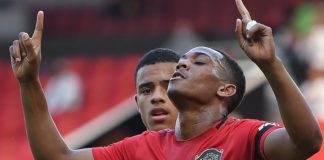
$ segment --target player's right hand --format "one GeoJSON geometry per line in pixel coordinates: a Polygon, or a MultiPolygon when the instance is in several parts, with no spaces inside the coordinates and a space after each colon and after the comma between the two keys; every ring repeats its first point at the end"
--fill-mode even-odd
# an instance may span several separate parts
{"type": "Polygon", "coordinates": [[[14,40],[12,45],[9,48],[9,49],[11,60],[12,69],[15,76],[20,82],[39,80],[39,73],[41,58],[41,45],[42,35],[43,29],[44,15],[43,11],[39,11],[37,15],[37,19],[35,29],[33,34],[31,38],[27,33],[23,32],[22,31],[19,35],[19,40],[14,40]]]}
{"type": "Polygon", "coordinates": [[[239,44],[248,57],[258,65],[261,66],[272,64],[274,62],[278,59],[275,54],[275,46],[273,38],[272,29],[269,27],[265,25],[255,22],[257,23],[251,27],[250,30],[246,30],[247,26],[248,23],[252,21],[252,19],[248,11],[241,0],[236,0],[236,5],[242,17],[242,19],[237,19],[236,24],[236,32],[239,44]]]}

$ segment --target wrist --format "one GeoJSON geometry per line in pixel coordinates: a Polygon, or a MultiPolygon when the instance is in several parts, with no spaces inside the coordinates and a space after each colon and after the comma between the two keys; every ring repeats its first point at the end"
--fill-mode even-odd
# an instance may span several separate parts
{"type": "Polygon", "coordinates": [[[271,72],[275,71],[283,66],[283,64],[280,58],[276,56],[270,61],[268,61],[256,64],[258,65],[258,66],[264,73],[271,72]]]}
{"type": "Polygon", "coordinates": [[[24,79],[19,79],[19,82],[21,86],[27,85],[40,84],[40,82],[39,78],[22,78],[24,79]]]}

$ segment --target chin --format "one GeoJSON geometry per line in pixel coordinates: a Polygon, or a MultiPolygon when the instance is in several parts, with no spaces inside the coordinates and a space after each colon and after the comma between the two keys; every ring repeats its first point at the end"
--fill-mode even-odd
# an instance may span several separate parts
{"type": "Polygon", "coordinates": [[[160,130],[172,128],[172,127],[167,126],[169,125],[163,124],[159,124],[152,126],[150,129],[150,130],[155,131],[159,131],[160,130]]]}
{"type": "Polygon", "coordinates": [[[185,87],[183,87],[179,84],[175,84],[175,82],[170,81],[168,88],[167,93],[169,97],[182,91],[180,90],[183,88],[185,87]]]}
{"type": "Polygon", "coordinates": [[[179,94],[179,89],[178,91],[175,87],[171,86],[173,87],[169,87],[167,91],[167,94],[170,100],[175,99],[173,97],[179,94]]]}
{"type": "Polygon", "coordinates": [[[178,104],[175,102],[177,102],[182,99],[184,98],[182,97],[186,97],[186,92],[182,90],[181,89],[180,87],[179,89],[174,87],[170,87],[167,92],[167,94],[170,100],[175,104],[178,104]]]}

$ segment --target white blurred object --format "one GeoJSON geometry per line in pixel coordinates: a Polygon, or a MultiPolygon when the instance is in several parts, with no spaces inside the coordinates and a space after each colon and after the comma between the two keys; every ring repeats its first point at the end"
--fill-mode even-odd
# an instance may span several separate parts
{"type": "Polygon", "coordinates": [[[307,40],[307,43],[309,54],[308,53],[309,59],[309,65],[310,65],[308,73],[308,79],[301,85],[301,89],[311,108],[316,117],[322,120],[324,120],[324,68],[324,44],[323,46],[324,38],[324,25],[320,24],[318,25],[314,25],[312,28],[307,40]]]}
{"type": "Polygon", "coordinates": [[[314,80],[310,81],[307,81],[302,84],[301,89],[303,93],[309,104],[312,111],[316,116],[318,118],[322,120],[324,120],[324,77],[322,78],[318,78],[314,80]]]}
{"type": "Polygon", "coordinates": [[[82,87],[79,77],[74,72],[68,71],[63,71],[63,72],[57,75],[56,75],[50,79],[46,87],[45,92],[48,104],[49,110],[52,113],[60,113],[73,109],[78,106],[79,106],[82,100],[82,87]]]}
{"type": "Polygon", "coordinates": [[[70,64],[67,58],[57,58],[53,63],[51,67],[53,73],[47,84],[45,88],[45,95],[47,100],[49,111],[53,114],[57,114],[65,112],[69,110],[72,110],[79,106],[83,99],[82,83],[78,74],[71,70],[69,66],[70,64]]]}
{"type": "Polygon", "coordinates": [[[324,26],[322,25],[317,25],[313,27],[312,28],[308,38],[308,46],[310,59],[310,65],[314,68],[321,70],[324,70],[324,26]]]}

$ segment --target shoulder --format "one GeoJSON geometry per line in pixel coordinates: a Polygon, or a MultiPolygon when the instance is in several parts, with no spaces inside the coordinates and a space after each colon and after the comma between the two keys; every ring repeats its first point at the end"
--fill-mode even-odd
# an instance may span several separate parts
{"type": "Polygon", "coordinates": [[[261,126],[259,127],[264,126],[272,125],[275,126],[280,126],[279,124],[275,122],[271,122],[255,119],[241,119],[230,117],[229,117],[226,124],[229,125],[235,126],[239,127],[237,126],[242,126],[246,127],[248,126],[252,127],[261,126]]]}
{"type": "Polygon", "coordinates": [[[141,133],[140,134],[129,137],[124,138],[124,139],[117,142],[111,144],[106,147],[118,146],[122,145],[123,146],[128,146],[132,145],[137,146],[135,145],[141,144],[148,141],[146,140],[149,140],[150,141],[158,139],[161,137],[162,133],[161,131],[145,131],[141,133]]]}
{"type": "Polygon", "coordinates": [[[240,132],[240,134],[247,133],[247,134],[251,134],[253,131],[255,135],[255,133],[260,131],[267,130],[270,128],[281,128],[279,124],[274,122],[269,122],[256,119],[239,119],[231,117],[230,116],[224,125],[224,129],[225,128],[228,130],[240,132]]]}
{"type": "Polygon", "coordinates": [[[241,136],[239,137],[245,137],[249,139],[250,141],[259,143],[262,142],[263,144],[264,139],[273,131],[277,129],[282,128],[278,123],[273,122],[269,122],[256,119],[239,119],[231,118],[233,119],[229,119],[229,129],[233,134],[238,133],[236,134],[241,136]]]}

